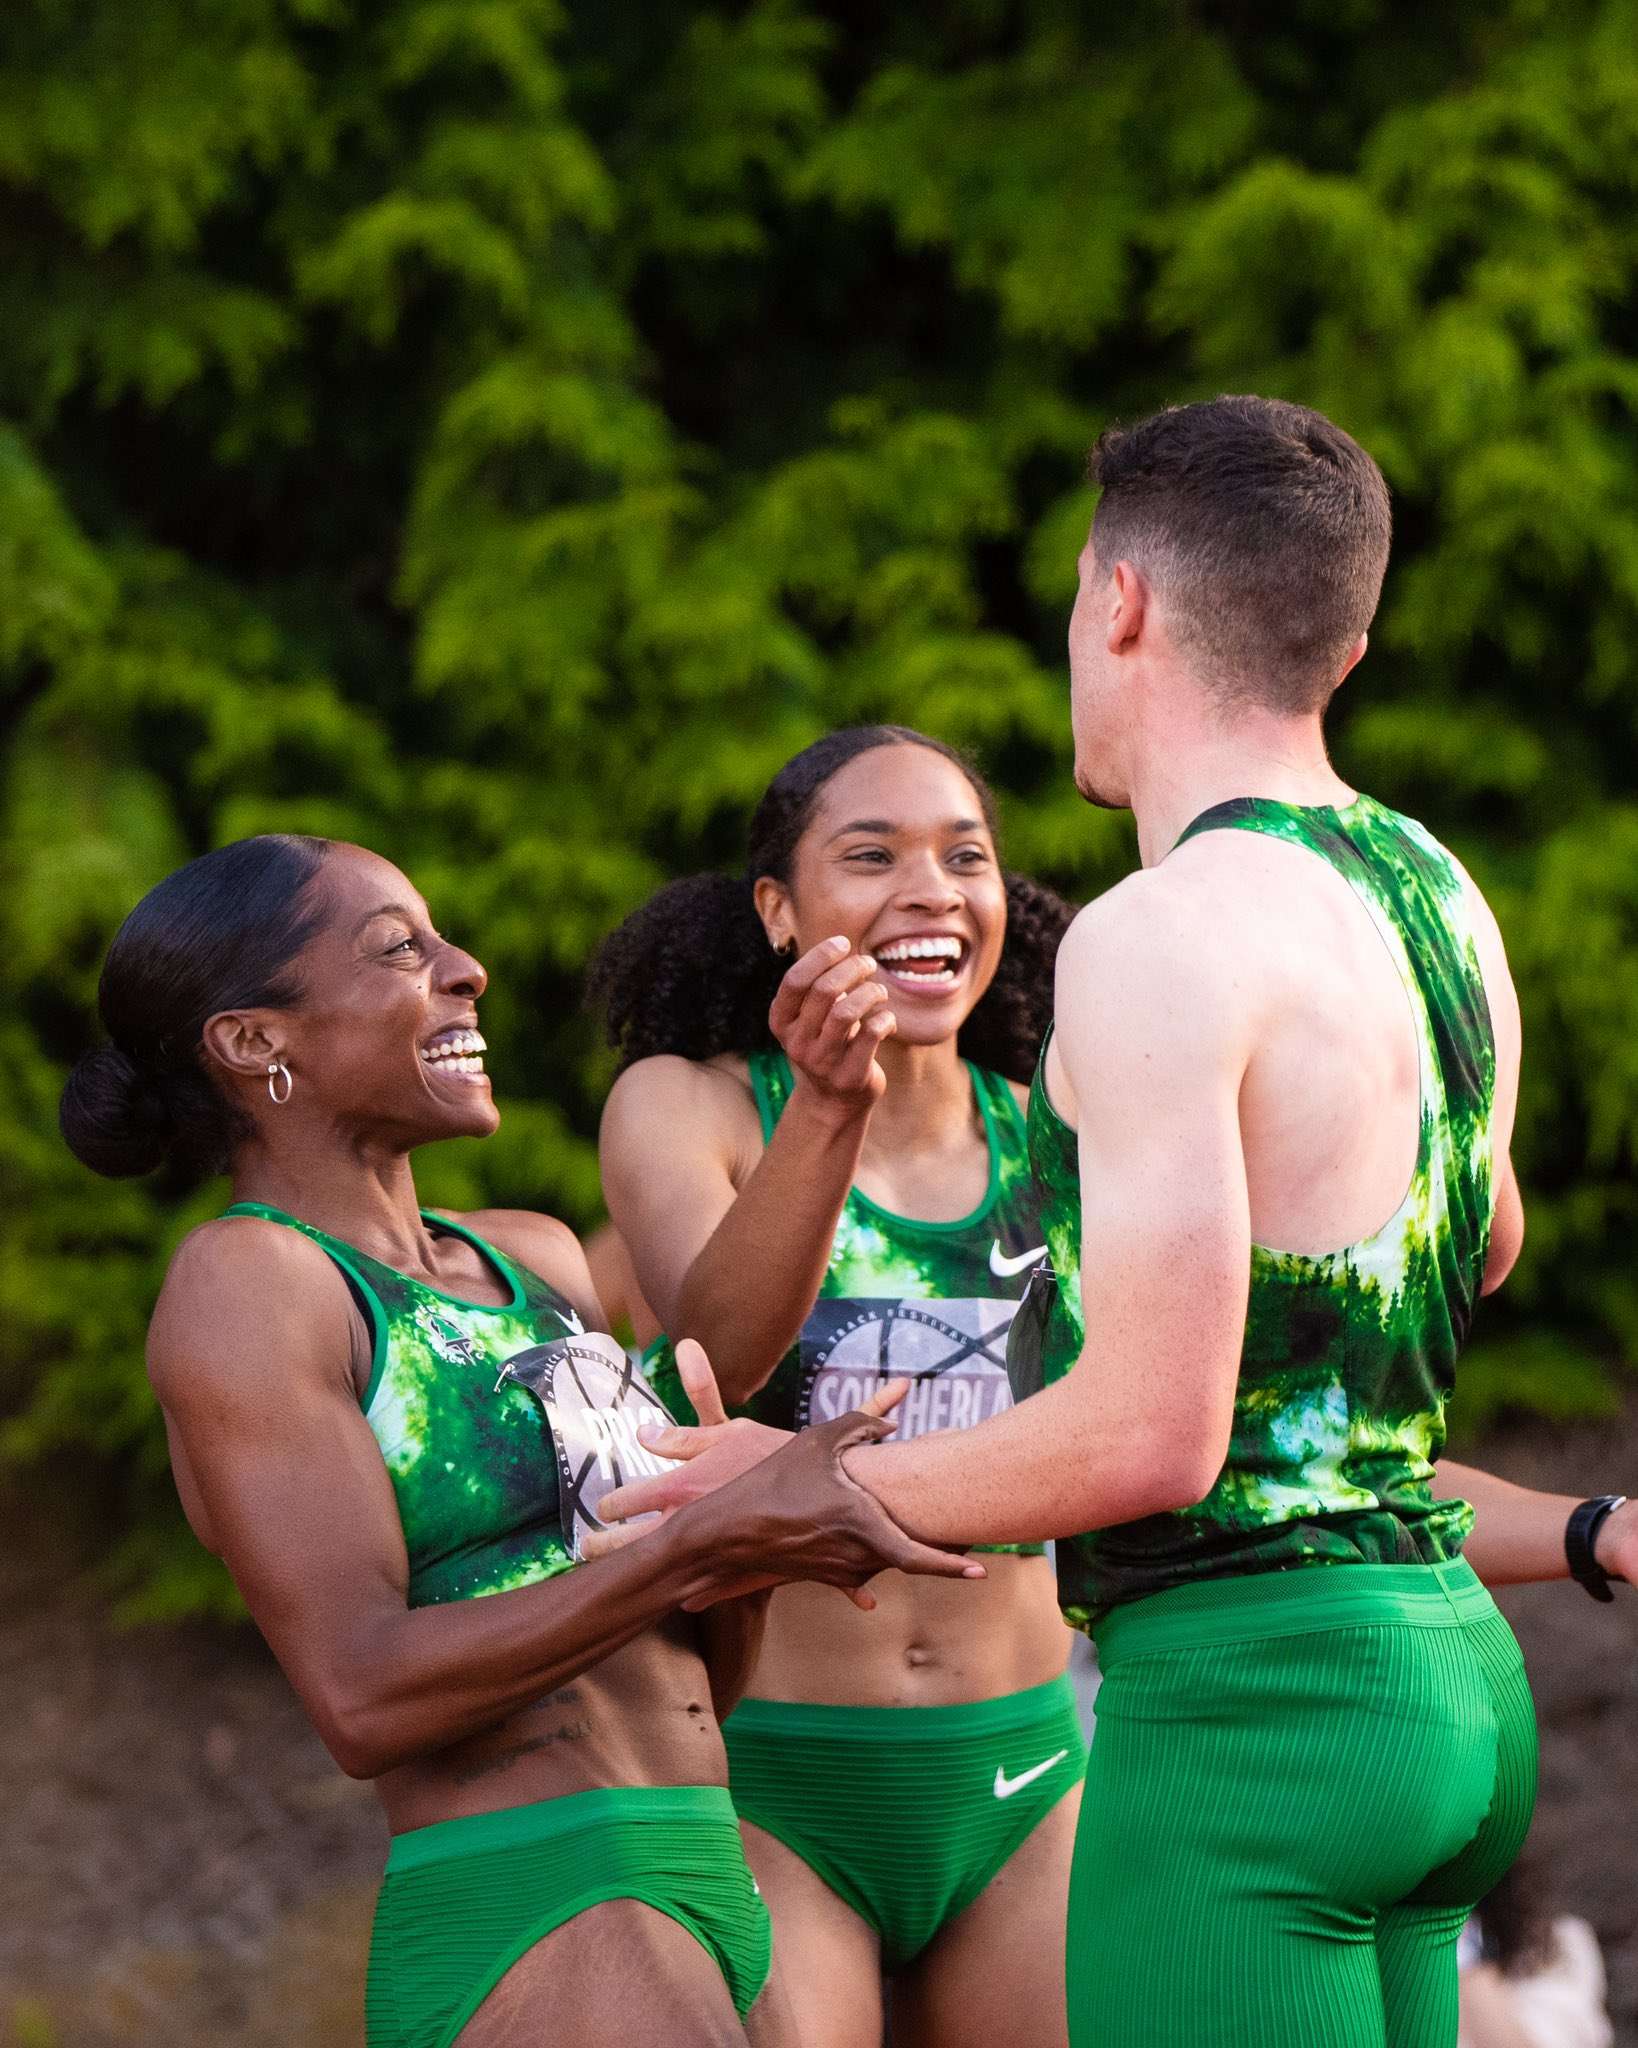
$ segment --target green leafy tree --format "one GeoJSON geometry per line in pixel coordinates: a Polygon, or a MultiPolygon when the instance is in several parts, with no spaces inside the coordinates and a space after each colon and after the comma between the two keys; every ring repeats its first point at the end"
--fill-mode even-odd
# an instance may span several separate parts
{"type": "Polygon", "coordinates": [[[493,973],[484,1017],[507,1118],[499,1140],[427,1158],[432,1199],[543,1204],[587,1224],[598,1209],[592,1130],[608,1069],[577,993],[595,939],[666,874],[734,857],[746,807],[782,758],[829,724],[889,715],[975,747],[1003,790],[1011,858],[1086,896],[1134,859],[1126,824],[1082,806],[1069,785],[1061,633],[1089,511],[1084,450],[1107,420],[1226,387],[1297,397],[1328,410],[1377,453],[1396,492],[1400,540],[1373,652],[1335,716],[1343,770],[1430,819],[1493,892],[1516,959],[1531,1046],[1519,1141],[1533,1230],[1517,1283],[1484,1320],[1474,1393],[1561,1413],[1600,1405],[1638,1340],[1630,1243],[1638,1125],[1638,806],[1632,787],[1638,627],[1638,7],[1630,0],[1407,12],[1374,0],[1116,16],[1045,0],[863,8],[770,0],[660,9],[523,0],[15,0],[0,27],[0,679],[10,732],[0,802],[0,1150],[10,1211],[0,1267],[4,1450],[111,1502],[109,1567],[149,1613],[228,1600],[179,1527],[140,1357],[144,1319],[171,1246],[222,1199],[218,1187],[93,1184],[55,1138],[55,1095],[91,1035],[97,962],[124,910],[181,859],[250,830],[293,827],[361,839],[402,862],[493,973]]]}

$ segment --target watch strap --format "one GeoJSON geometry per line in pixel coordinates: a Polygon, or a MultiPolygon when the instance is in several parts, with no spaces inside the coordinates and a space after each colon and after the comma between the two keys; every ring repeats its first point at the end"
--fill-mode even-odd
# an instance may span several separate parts
{"type": "Polygon", "coordinates": [[[1594,1598],[1604,1602],[1613,1601],[1610,1577],[1598,1563],[1595,1554],[1596,1537],[1604,1522],[1615,1509],[1625,1504],[1625,1495],[1605,1495],[1591,1498],[1579,1504],[1570,1514],[1565,1531],[1565,1552],[1571,1576],[1594,1598]]]}

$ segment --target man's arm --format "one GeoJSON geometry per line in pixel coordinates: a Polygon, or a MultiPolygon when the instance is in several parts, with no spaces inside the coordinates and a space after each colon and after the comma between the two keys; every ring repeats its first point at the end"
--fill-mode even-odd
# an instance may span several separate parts
{"type": "MultiPolygon", "coordinates": [[[[1439,1461],[1433,1486],[1440,1497],[1456,1496],[1471,1501],[1477,1513],[1463,1553],[1486,1586],[1496,1586],[1552,1580],[1570,1576],[1564,1538],[1569,1516],[1584,1496],[1551,1494],[1530,1489],[1451,1460],[1439,1461]]],[[[1612,1512],[1599,1528],[1594,1546],[1596,1562],[1612,1577],[1638,1581],[1638,1498],[1612,1512]]]]}
{"type": "Polygon", "coordinates": [[[1006,1542],[1066,1536],[1193,1504],[1211,1488],[1227,1455],[1248,1300],[1251,1237],[1237,1099],[1250,1048],[1251,1022],[1216,922],[1157,871],[1134,877],[1080,914],[1058,954],[1055,1044],[1077,1117],[1081,1174],[1084,1348],[1069,1376],[978,1428],[851,1450],[844,1465],[902,1527],[930,1542],[1006,1542]]]}
{"type": "Polygon", "coordinates": [[[1497,1191],[1485,1268],[1481,1284],[1481,1294],[1488,1295],[1500,1288],[1513,1270],[1523,1246],[1525,1231],[1525,1217],[1522,1196],[1510,1154],[1504,1155],[1497,1191]]]}
{"type": "Polygon", "coordinates": [[[1518,1100],[1522,1042],[1522,1018],[1500,928],[1490,906],[1470,875],[1458,863],[1473,927],[1493,1035],[1495,1059],[1495,1084],[1491,1121],[1493,1157],[1498,1162],[1495,1201],[1487,1259],[1480,1290],[1487,1295],[1499,1288],[1511,1273],[1522,1248],[1525,1232],[1524,1206],[1510,1155],[1518,1100]]]}

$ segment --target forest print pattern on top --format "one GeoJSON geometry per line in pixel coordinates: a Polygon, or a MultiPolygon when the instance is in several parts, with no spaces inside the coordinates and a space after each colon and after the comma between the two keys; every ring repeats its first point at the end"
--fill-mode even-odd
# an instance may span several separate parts
{"type": "MultiPolygon", "coordinates": [[[[1057,1546],[1060,1596],[1067,1619],[1085,1628],[1113,1604],[1204,1578],[1318,1564],[1436,1562],[1458,1555],[1473,1517],[1466,1502],[1434,1500],[1429,1483],[1445,1437],[1444,1413],[1483,1277],[1493,1204],[1491,1132],[1495,1077],[1494,1042],[1465,888],[1453,858],[1416,822],[1362,796],[1340,809],[1241,799],[1206,812],[1182,837],[1231,828],[1277,836],[1319,855],[1351,884],[1392,955],[1412,1003],[1421,1072],[1421,1131],[1412,1181],[1396,1213],[1369,1239],[1316,1258],[1253,1246],[1247,1324],[1227,1463],[1205,1500],[1189,1508],[1065,1540],[1057,1546]]],[[[1082,1352],[1079,1161],[1076,1134],[1055,1113],[1044,1087],[1044,1051],[1030,1099],[1030,1141],[1050,1255],[1014,1328],[1008,1366],[1019,1394],[1064,1377],[1082,1352]]]]}
{"type": "MultiPolygon", "coordinates": [[[[895,1375],[910,1378],[910,1391],[893,1419],[900,1437],[971,1425],[1013,1404],[1006,1366],[1007,1333],[1045,1242],[1029,1159],[1026,1121],[1004,1077],[969,1065],[974,1097],[988,1140],[991,1174],[981,1203],[966,1217],[947,1223],[926,1222],[887,1211],[853,1187],[840,1213],[818,1298],[796,1341],[752,1400],[732,1411],[784,1429],[799,1428],[849,1411],[895,1375]]],[[[775,1127],[793,1086],[792,1070],[782,1051],[756,1051],[748,1059],[765,1142],[775,1127]]],[[[644,1360],[652,1383],[672,1411],[693,1420],[668,1339],[661,1337],[644,1360]]]]}
{"type": "Polygon", "coordinates": [[[283,1211],[243,1202],[225,1212],[279,1222],[313,1239],[341,1270],[371,1326],[374,1349],[371,1379],[361,1404],[392,1481],[409,1560],[408,1605],[413,1608],[515,1589],[569,1569],[576,1562],[562,1520],[557,1448],[536,1394],[512,1378],[496,1386],[510,1362],[582,1331],[581,1319],[557,1290],[457,1224],[428,1212],[423,1219],[434,1233],[458,1236],[472,1245],[511,1288],[512,1301],[496,1307],[462,1301],[409,1277],[283,1211]]]}

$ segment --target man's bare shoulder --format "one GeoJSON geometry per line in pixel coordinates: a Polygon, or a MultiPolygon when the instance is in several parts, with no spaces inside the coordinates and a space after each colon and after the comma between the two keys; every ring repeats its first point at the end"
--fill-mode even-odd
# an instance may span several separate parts
{"type": "Polygon", "coordinates": [[[1181,988],[1236,987],[1247,994],[1276,962],[1289,959],[1291,933],[1313,899],[1334,901],[1335,871],[1305,848],[1270,834],[1221,829],[1184,842],[1155,865],[1130,876],[1081,912],[1072,928],[1075,947],[1140,964],[1152,961],[1181,988]]]}
{"type": "Polygon", "coordinates": [[[1277,911],[1278,899],[1288,891],[1324,880],[1331,867],[1304,845],[1270,832],[1221,829],[1202,833],[1174,848],[1152,872],[1181,895],[1220,908],[1230,904],[1254,908],[1260,904],[1277,911]]]}
{"type": "Polygon", "coordinates": [[[1114,1095],[1130,1103],[1145,1099],[1157,1084],[1177,1094],[1180,1076],[1192,1084],[1243,1070],[1258,1023],[1232,933],[1233,917],[1219,890],[1159,866],[1132,875],[1078,914],[1058,953],[1053,1049],[1048,1058],[1048,1085],[1062,1112],[1075,1121],[1075,1102],[1114,1095]]]}
{"type": "Polygon", "coordinates": [[[1224,915],[1241,906],[1249,890],[1236,872],[1195,864],[1174,868],[1173,858],[1132,874],[1082,908],[1072,922],[1058,952],[1058,983],[1061,993],[1092,971],[1103,981],[1113,970],[1144,977],[1153,969],[1192,980],[1197,973],[1209,973],[1230,948],[1224,915]]]}
{"type": "Polygon", "coordinates": [[[1444,850],[1459,878],[1481,948],[1492,947],[1499,953],[1505,953],[1504,940],[1496,913],[1474,877],[1460,859],[1447,846],[1444,850]]]}
{"type": "Polygon", "coordinates": [[[1498,1056],[1503,1072],[1516,1075],[1522,1036],[1520,1005],[1499,920],[1481,888],[1457,856],[1444,848],[1461,881],[1496,1039],[1498,1056]]]}

